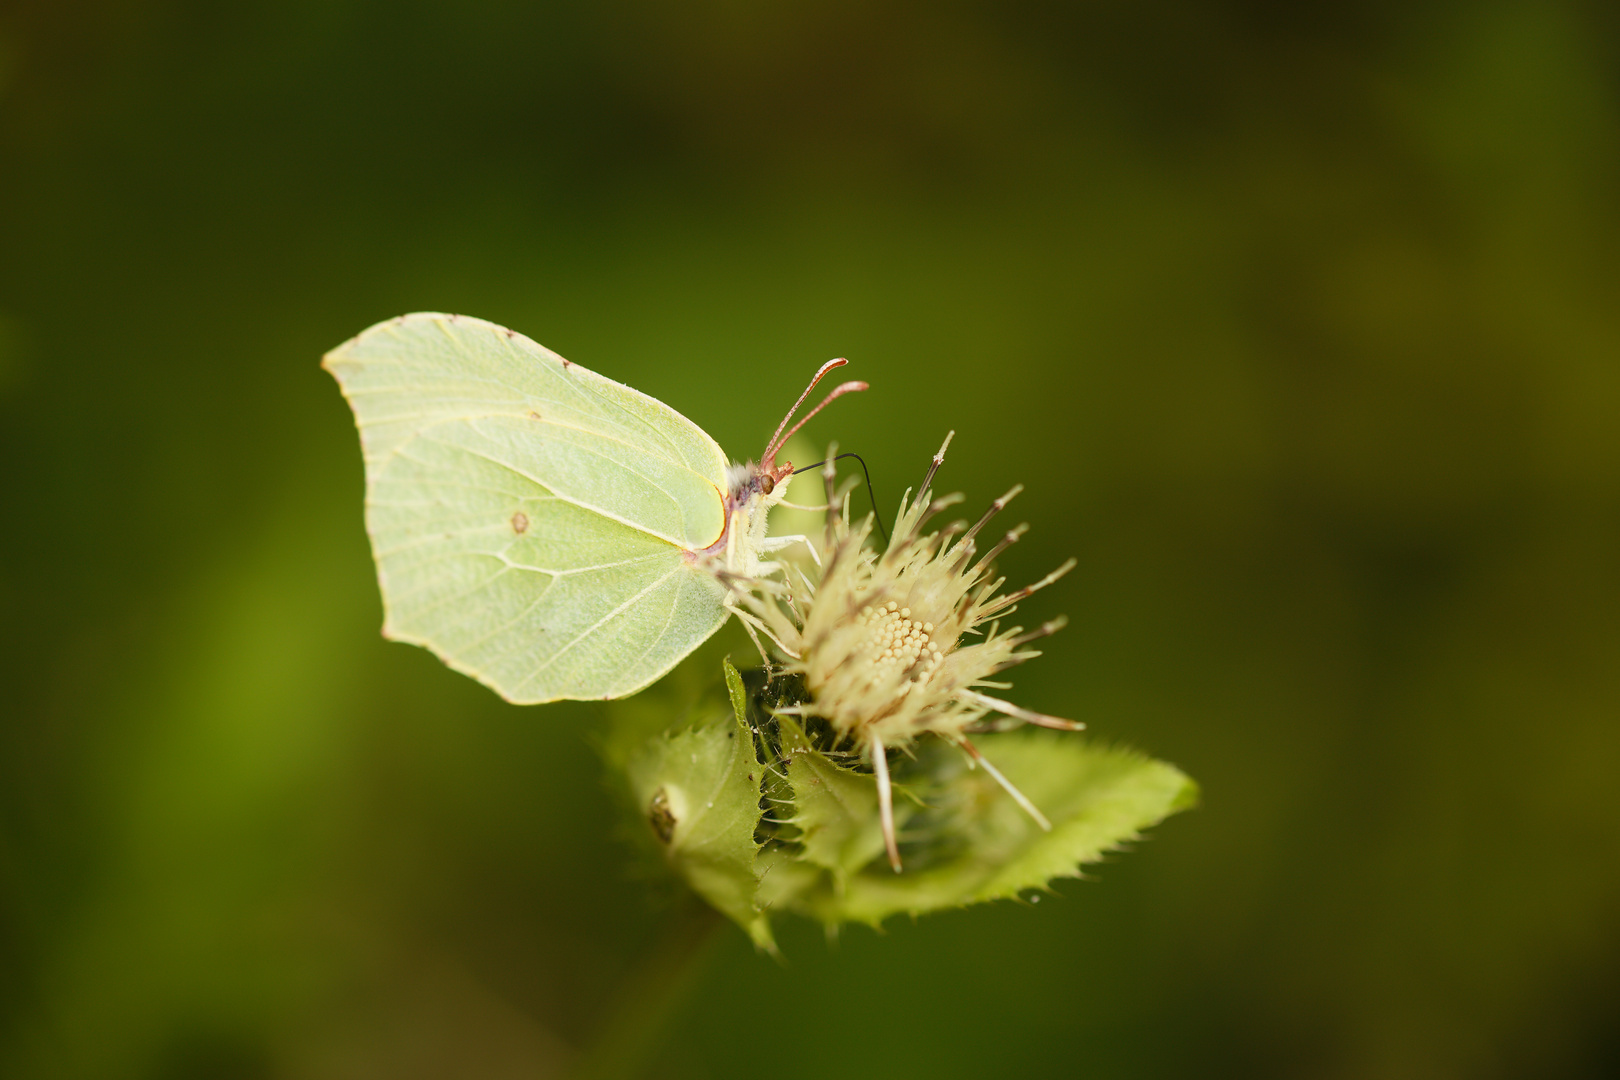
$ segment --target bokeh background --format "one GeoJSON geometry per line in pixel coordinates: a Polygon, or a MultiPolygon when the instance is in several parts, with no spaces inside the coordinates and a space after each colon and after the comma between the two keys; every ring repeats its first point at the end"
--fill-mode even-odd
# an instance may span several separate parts
{"type": "Polygon", "coordinates": [[[658,1076],[1577,1077],[1620,1070],[1620,16],[1601,2],[740,3],[9,0],[0,18],[0,1074],[17,1078],[521,1077],[561,1075],[648,1001],[648,1065],[658,1076]],[[837,405],[813,431],[864,453],[887,511],[950,427],[959,432],[943,479],[981,504],[1020,479],[1030,536],[1002,561],[1015,581],[1077,555],[1080,569],[1025,610],[1073,622],[1019,678],[1018,699],[1179,764],[1204,785],[1204,804],[1037,906],[1006,904],[842,935],[790,923],[779,965],[729,928],[669,995],[644,968],[679,908],[632,871],[598,761],[599,707],[511,708],[417,649],[381,642],[353,423],[319,355],[375,321],[418,308],[459,311],[507,324],[686,413],[738,458],[755,454],[819,362],[843,354],[874,389],[837,405]]]}

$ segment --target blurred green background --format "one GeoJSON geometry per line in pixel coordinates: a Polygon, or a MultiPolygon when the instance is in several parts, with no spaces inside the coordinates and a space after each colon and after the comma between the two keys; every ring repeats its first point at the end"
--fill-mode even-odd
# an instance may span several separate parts
{"type": "Polygon", "coordinates": [[[17,1078],[516,1077],[559,1075],[634,998],[636,965],[674,915],[630,868],[593,745],[604,719],[596,706],[510,707],[417,649],[386,643],[361,517],[361,462],[349,412],[318,357],[371,322],[416,309],[459,311],[501,322],[678,408],[739,458],[753,456],[816,364],[842,354],[874,389],[837,405],[813,429],[867,455],[886,512],[950,427],[959,433],[942,480],[979,505],[1021,479],[1031,535],[1002,561],[1016,583],[1076,554],[1080,569],[1025,610],[1073,622],[1019,678],[1017,699],[1179,764],[1204,785],[1204,804],[1035,908],[1007,903],[825,940],[816,926],[788,925],[780,965],[728,927],[652,1051],[657,1076],[1574,1077],[1620,1072],[1620,15],[1597,3],[652,3],[12,0],[0,8],[0,994],[0,1074],[17,1078]]]}

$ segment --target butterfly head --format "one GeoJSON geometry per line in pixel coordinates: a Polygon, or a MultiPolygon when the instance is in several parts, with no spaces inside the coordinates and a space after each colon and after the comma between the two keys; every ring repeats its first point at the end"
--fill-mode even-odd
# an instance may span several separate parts
{"type": "MultiPolygon", "coordinates": [[[[820,380],[830,371],[848,363],[840,357],[823,365],[774,433],[759,462],[730,466],[727,476],[728,484],[725,500],[726,524],[720,538],[700,554],[712,555],[731,550],[737,544],[752,557],[764,540],[767,510],[785,498],[787,483],[794,471],[791,461],[777,462],[777,456],[788,439],[813,416],[834,399],[846,393],[868,389],[868,384],[860,381],[845,382],[834,389],[813,409],[789,427],[794,415],[820,380]]],[[[751,573],[753,564],[745,558],[743,567],[733,572],[751,573]]]]}

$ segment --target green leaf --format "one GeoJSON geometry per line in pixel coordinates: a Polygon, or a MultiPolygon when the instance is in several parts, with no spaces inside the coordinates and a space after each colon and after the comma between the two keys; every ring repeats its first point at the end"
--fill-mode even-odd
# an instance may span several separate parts
{"type": "MultiPolygon", "coordinates": [[[[1030,889],[1045,889],[1053,879],[1079,876],[1082,865],[1139,836],[1142,830],[1196,802],[1196,785],[1179,770],[1131,751],[1093,746],[1071,735],[1028,731],[980,737],[979,749],[1050,818],[1054,829],[1043,832],[982,769],[968,771],[956,749],[937,743],[926,748],[904,774],[922,793],[926,808],[914,814],[902,836],[903,873],[896,875],[874,854],[858,873],[824,874],[785,903],[823,921],[877,923],[896,913],[916,914],[1018,895],[1030,889]]],[[[872,783],[869,776],[846,772],[841,781],[872,783]]]]}
{"type": "MultiPolygon", "coordinates": [[[[840,766],[822,752],[812,748],[801,727],[788,716],[779,719],[787,775],[793,802],[792,824],[799,830],[800,857],[832,873],[834,885],[839,887],[851,875],[875,860],[883,851],[883,839],[878,813],[877,789],[872,776],[840,766]]],[[[897,817],[903,822],[907,806],[896,806],[897,817]]]]}
{"type": "Polygon", "coordinates": [[[763,765],[748,716],[749,694],[734,666],[724,663],[725,695],[712,680],[701,686],[690,666],[666,687],[615,706],[614,735],[606,747],[609,765],[628,780],[637,819],[633,826],[687,884],[748,932],[760,947],[775,952],[768,915],[792,911],[829,923],[878,923],[897,913],[919,914],[1023,894],[1080,874],[1081,868],[1196,800],[1197,786],[1177,769],[1129,750],[1097,746],[1071,734],[1031,730],[978,737],[979,750],[1052,821],[1053,830],[1044,832],[983,768],[971,768],[961,749],[935,738],[914,744],[914,756],[892,759],[903,873],[894,874],[884,857],[874,777],[820,748],[797,718],[778,713],[761,739],[771,765],[763,765]],[[762,825],[761,797],[773,808],[770,823],[762,825]]]}
{"type": "Polygon", "coordinates": [[[747,695],[737,670],[727,661],[724,666],[730,716],[708,715],[685,729],[644,739],[626,758],[624,767],[631,795],[645,823],[670,866],[714,907],[738,923],[762,949],[775,950],[767,918],[757,899],[761,872],[755,832],[760,820],[759,791],[763,772],[746,715],[747,695]]]}

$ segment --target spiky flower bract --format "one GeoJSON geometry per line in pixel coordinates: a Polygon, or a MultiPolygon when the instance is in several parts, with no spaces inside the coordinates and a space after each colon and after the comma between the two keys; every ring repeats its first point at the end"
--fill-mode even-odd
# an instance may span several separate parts
{"type": "Polygon", "coordinates": [[[954,523],[936,531],[925,531],[933,517],[962,500],[958,494],[935,499],[930,485],[951,439],[948,435],[915,499],[903,497],[890,542],[881,553],[871,546],[872,518],[851,524],[847,499],[835,489],[829,456],[827,524],[811,563],[790,569],[785,586],[761,588],[751,604],[763,630],[782,648],[787,673],[801,676],[810,700],[777,711],[825,719],[841,741],[848,740],[871,765],[878,783],[885,844],[892,867],[900,869],[886,755],[930,735],[957,745],[994,777],[1045,829],[1047,819],[974,748],[969,735],[1023,722],[1074,731],[1083,725],[1030,711],[986,692],[1009,688],[994,677],[1040,653],[1028,645],[1062,626],[1060,618],[1027,633],[1019,626],[1002,626],[1019,601],[1064,575],[1075,565],[1072,559],[1035,584],[1004,594],[992,561],[1026,531],[1023,524],[1004,533],[987,551],[979,551],[979,537],[994,516],[1022,489],[1017,486],[994,502],[977,524],[954,523]]]}
{"type": "Polygon", "coordinates": [[[766,660],[765,671],[740,673],[724,664],[729,709],[707,691],[671,686],[661,699],[619,706],[619,770],[624,776],[635,829],[689,885],[769,948],[772,915],[793,912],[835,927],[1019,896],[1048,887],[1194,801],[1197,787],[1174,766],[1065,734],[1081,725],[1027,710],[1004,699],[1004,672],[1037,654],[1030,644],[1062,625],[1057,619],[1027,633],[1009,623],[1019,601],[1072,568],[1072,561],[1028,588],[1004,592],[992,561],[1025,530],[1017,527],[979,548],[990,522],[1018,489],[997,500],[978,523],[931,524],[961,497],[931,494],[943,447],[915,499],[903,498],[892,541],[873,543],[876,517],[853,521],[830,465],[824,472],[829,505],[816,537],[773,536],[782,559],[749,576],[726,576],[731,602],[766,660]],[[1026,723],[1059,730],[1003,731],[1026,723]]]}

